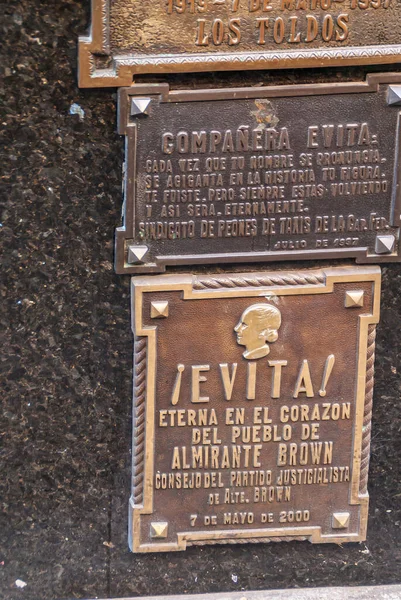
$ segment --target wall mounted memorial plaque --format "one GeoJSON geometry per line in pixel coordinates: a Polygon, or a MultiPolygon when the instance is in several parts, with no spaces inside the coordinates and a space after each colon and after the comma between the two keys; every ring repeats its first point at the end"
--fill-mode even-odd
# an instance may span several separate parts
{"type": "Polygon", "coordinates": [[[166,73],[196,71],[309,67],[400,62],[401,53],[401,5],[395,0],[161,0],[155,2],[136,0],[92,0],[92,22],[90,35],[80,39],[79,58],[79,82],[82,87],[129,86],[136,73],[166,73]]]}
{"type": "Polygon", "coordinates": [[[184,91],[170,91],[167,85],[136,86],[119,90],[119,131],[126,136],[126,160],[124,225],[116,234],[116,269],[118,273],[162,272],[166,265],[343,257],[356,257],[358,262],[400,261],[399,234],[401,207],[399,180],[401,75],[370,76],[367,82],[232,89],[184,91]]]}
{"type": "Polygon", "coordinates": [[[130,545],[134,552],[182,550],[193,544],[304,540],[339,543],[365,540],[368,504],[367,485],[372,404],[375,327],[379,317],[380,268],[369,266],[302,271],[281,271],[215,275],[167,275],[132,279],[133,325],[135,336],[133,482],[131,502],[130,545]]]}

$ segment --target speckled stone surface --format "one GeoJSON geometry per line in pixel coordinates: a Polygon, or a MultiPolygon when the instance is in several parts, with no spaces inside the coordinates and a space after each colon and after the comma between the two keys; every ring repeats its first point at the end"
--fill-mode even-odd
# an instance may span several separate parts
{"type": "MultiPolygon", "coordinates": [[[[89,0],[4,0],[1,19],[3,85],[6,92],[1,101],[1,324],[1,453],[0,598],[6,600],[41,600],[191,593],[249,589],[394,583],[399,581],[400,548],[401,356],[401,266],[384,267],[382,321],[378,331],[375,398],[370,485],[371,498],[368,542],[341,547],[303,543],[192,548],[185,553],[131,556],[127,546],[127,508],[130,476],[132,343],[130,328],[128,278],[113,274],[113,232],[120,219],[123,143],[116,133],[116,90],[78,90],[76,84],[76,46],[78,34],[85,30],[89,16],[89,0]]],[[[169,78],[173,85],[257,84],[274,81],[296,81],[298,75],[290,72],[211,75],[169,78]]],[[[303,72],[304,81],[362,77],[362,70],[303,72]]]]}

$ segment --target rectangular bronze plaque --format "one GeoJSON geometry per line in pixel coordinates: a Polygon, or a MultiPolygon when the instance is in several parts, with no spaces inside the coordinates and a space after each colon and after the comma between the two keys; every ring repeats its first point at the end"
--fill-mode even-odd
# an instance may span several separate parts
{"type": "Polygon", "coordinates": [[[196,544],[302,540],[339,543],[365,540],[368,504],[367,484],[372,404],[375,327],[379,317],[380,268],[369,266],[300,271],[281,271],[215,275],[167,275],[132,279],[133,327],[135,336],[133,482],[130,510],[130,542],[133,552],[184,550],[187,545],[196,544]]]}
{"type": "Polygon", "coordinates": [[[92,0],[92,21],[90,35],[80,38],[79,59],[79,82],[82,87],[98,87],[131,85],[134,74],[221,70],[293,68],[400,62],[401,53],[401,4],[395,0],[155,0],[92,0]]]}
{"type": "Polygon", "coordinates": [[[126,135],[126,158],[124,224],[116,233],[116,269],[118,273],[162,272],[166,265],[344,257],[356,257],[358,262],[399,261],[400,257],[399,235],[401,204],[399,180],[400,156],[401,74],[373,75],[366,82],[352,83],[186,91],[170,91],[167,85],[139,85],[119,91],[119,130],[126,135]]]}

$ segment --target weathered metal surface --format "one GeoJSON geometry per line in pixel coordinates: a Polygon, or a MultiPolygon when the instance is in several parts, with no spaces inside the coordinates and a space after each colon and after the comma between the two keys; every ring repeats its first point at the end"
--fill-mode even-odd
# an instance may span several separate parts
{"type": "Polygon", "coordinates": [[[79,84],[84,87],[115,86],[130,85],[134,74],[143,73],[280,68],[386,63],[399,62],[401,54],[401,5],[395,0],[161,0],[157,2],[132,0],[92,0],[92,22],[90,35],[80,39],[79,84]]]}
{"type": "Polygon", "coordinates": [[[367,484],[372,403],[375,326],[379,318],[380,268],[369,266],[300,271],[281,271],[216,275],[170,275],[132,278],[133,326],[135,337],[133,480],[130,508],[130,545],[134,552],[182,550],[193,544],[232,543],[301,540],[338,543],[365,540],[368,503],[367,484]]]}
{"type": "Polygon", "coordinates": [[[167,85],[139,85],[119,91],[119,129],[126,137],[126,159],[124,224],[116,233],[116,269],[118,273],[162,272],[167,265],[340,257],[356,257],[358,262],[400,261],[399,235],[401,200],[399,185],[399,157],[401,76],[396,74],[370,76],[366,82],[352,83],[186,91],[170,91],[167,85]]]}
{"type": "MultiPolygon", "coordinates": [[[[332,600],[401,600],[401,585],[384,585],[382,586],[338,587],[328,587],[272,590],[231,592],[216,593],[210,594],[192,594],[168,596],[147,596],[145,600],[160,600],[165,598],[169,600],[325,600],[329,598],[332,600]]],[[[127,600],[139,600],[144,596],[124,599],[127,600]]]]}

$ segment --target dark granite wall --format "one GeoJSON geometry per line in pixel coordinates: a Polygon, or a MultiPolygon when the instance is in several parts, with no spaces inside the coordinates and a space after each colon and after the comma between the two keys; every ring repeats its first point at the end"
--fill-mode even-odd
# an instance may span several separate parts
{"type": "MultiPolygon", "coordinates": [[[[1,317],[1,453],[0,598],[7,600],[41,600],[309,586],[393,583],[399,581],[400,541],[400,406],[401,266],[384,267],[383,303],[377,348],[377,374],[370,483],[371,504],[368,542],[341,547],[303,543],[190,548],[186,553],[132,556],[127,549],[127,506],[129,494],[132,343],[129,316],[129,280],[113,273],[113,230],[120,220],[123,143],[116,133],[116,90],[78,90],[76,84],[76,46],[78,34],[84,31],[89,19],[89,0],[4,0],[1,9],[2,70],[5,93],[1,101],[1,317]],[[70,114],[73,103],[82,108],[82,114],[70,114]],[[27,584],[18,588],[17,579],[27,584]]],[[[272,81],[296,81],[296,74],[257,73],[171,78],[172,85],[253,84],[272,81]]],[[[363,77],[361,70],[302,73],[303,81],[363,77]]]]}

